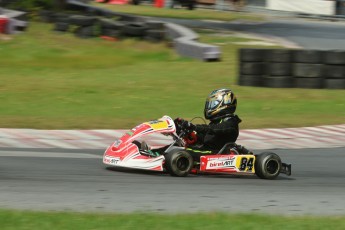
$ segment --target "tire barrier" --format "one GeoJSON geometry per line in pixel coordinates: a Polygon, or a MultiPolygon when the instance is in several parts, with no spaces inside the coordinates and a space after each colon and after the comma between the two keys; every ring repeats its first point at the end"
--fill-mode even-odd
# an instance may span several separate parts
{"type": "Polygon", "coordinates": [[[148,28],[146,25],[146,23],[130,22],[131,23],[127,23],[123,28],[124,35],[131,37],[135,37],[142,38],[146,35],[146,32],[148,28]]]}
{"type": "Polygon", "coordinates": [[[244,48],[239,50],[239,71],[238,84],[244,86],[268,87],[273,88],[304,88],[319,89],[323,88],[328,89],[345,89],[345,51],[337,50],[322,51],[318,50],[300,50],[278,49],[260,49],[244,48]]]}
{"type": "Polygon", "coordinates": [[[130,37],[142,39],[153,42],[160,42],[166,40],[165,24],[161,22],[151,21],[140,22],[132,20],[128,21],[124,21],[124,16],[117,19],[101,18],[93,16],[79,15],[70,15],[62,13],[56,13],[44,11],[41,15],[41,20],[45,22],[50,22],[54,23],[53,31],[63,32],[73,32],[78,38],[88,38],[100,36],[113,37],[111,38],[121,39],[126,37],[130,37]],[[46,18],[48,14],[50,18],[46,18]]]}
{"type": "Polygon", "coordinates": [[[165,32],[164,30],[157,30],[151,29],[146,31],[146,35],[144,39],[148,41],[154,42],[158,42],[166,39],[165,32]]]}
{"type": "MultiPolygon", "coordinates": [[[[125,23],[121,29],[115,28],[116,27],[111,28],[104,25],[108,22],[104,22],[105,18],[98,19],[101,25],[100,31],[106,36],[128,36],[140,38],[154,42],[167,40],[172,41],[172,44],[177,53],[181,55],[181,56],[194,58],[205,61],[216,61],[220,60],[221,52],[218,46],[210,45],[198,42],[199,36],[191,30],[185,27],[176,24],[150,20],[146,18],[141,17],[128,14],[119,13],[87,4],[77,0],[67,0],[70,10],[76,10],[97,16],[110,17],[118,17],[117,22],[125,23]]],[[[55,27],[64,27],[62,25],[55,27]]]]}

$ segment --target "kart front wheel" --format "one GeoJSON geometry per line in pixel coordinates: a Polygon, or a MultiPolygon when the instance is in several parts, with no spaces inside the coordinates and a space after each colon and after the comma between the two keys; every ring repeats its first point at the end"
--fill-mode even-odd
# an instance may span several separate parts
{"type": "Polygon", "coordinates": [[[188,175],[191,170],[193,166],[193,159],[191,155],[186,151],[184,150],[176,149],[167,153],[165,156],[165,167],[167,171],[170,175],[180,177],[184,177],[188,175]]]}
{"type": "Polygon", "coordinates": [[[280,172],[282,167],[282,163],[280,158],[277,154],[270,152],[264,152],[256,156],[255,167],[255,172],[257,176],[263,179],[274,179],[278,176],[280,172]]]}

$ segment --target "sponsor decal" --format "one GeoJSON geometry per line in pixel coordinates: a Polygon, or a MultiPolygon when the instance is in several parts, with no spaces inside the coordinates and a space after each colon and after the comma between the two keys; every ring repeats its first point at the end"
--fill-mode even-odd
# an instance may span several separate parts
{"type": "Polygon", "coordinates": [[[208,160],[206,169],[210,169],[225,168],[234,168],[235,166],[235,157],[231,158],[229,158],[222,160],[221,159],[217,159],[212,161],[209,161],[208,160]]]}
{"type": "Polygon", "coordinates": [[[113,145],[113,146],[117,148],[118,147],[121,145],[122,141],[122,140],[117,139],[117,141],[116,139],[113,145]]]}
{"type": "Polygon", "coordinates": [[[118,157],[113,157],[105,156],[104,159],[104,163],[109,164],[116,165],[120,162],[120,158],[118,157]]]}
{"type": "Polygon", "coordinates": [[[151,121],[147,123],[151,126],[152,129],[157,130],[167,129],[168,127],[168,123],[164,121],[160,120],[153,120],[155,121],[151,121]]]}
{"type": "Polygon", "coordinates": [[[207,158],[209,162],[210,161],[222,161],[229,160],[233,160],[237,157],[231,156],[227,156],[223,157],[209,157],[207,158]]]}
{"type": "Polygon", "coordinates": [[[161,122],[165,122],[164,121],[158,120],[154,120],[147,122],[150,124],[157,124],[161,122]]]}
{"type": "Polygon", "coordinates": [[[125,133],[128,135],[131,136],[135,133],[131,132],[133,131],[129,131],[125,133]]]}

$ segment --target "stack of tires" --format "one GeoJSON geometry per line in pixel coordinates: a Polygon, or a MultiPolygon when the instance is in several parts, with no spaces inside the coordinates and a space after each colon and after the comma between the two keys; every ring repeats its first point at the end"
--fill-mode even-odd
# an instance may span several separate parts
{"type": "Polygon", "coordinates": [[[265,58],[266,50],[262,49],[249,49],[244,48],[239,50],[240,62],[239,69],[240,67],[239,85],[246,86],[262,86],[263,81],[263,77],[265,73],[266,64],[265,62],[265,58]]]}
{"type": "Polygon", "coordinates": [[[111,20],[112,19],[101,19],[99,20],[100,26],[100,35],[102,36],[106,36],[116,38],[120,38],[123,36],[123,32],[125,24],[124,22],[111,20]]]}
{"type": "Polygon", "coordinates": [[[291,50],[285,49],[287,50],[279,49],[272,49],[266,51],[266,57],[267,63],[266,74],[263,78],[263,84],[265,87],[280,88],[289,88],[293,87],[293,79],[291,75],[291,66],[292,54],[291,50]]]}
{"type": "Polygon", "coordinates": [[[125,36],[130,37],[136,38],[143,39],[146,34],[146,32],[148,29],[148,28],[144,22],[129,22],[127,23],[126,23],[123,29],[123,33],[125,36]]]}
{"type": "Polygon", "coordinates": [[[75,28],[74,33],[77,37],[84,38],[88,38],[93,37],[98,35],[97,32],[95,25],[97,21],[97,18],[92,16],[77,15],[73,15],[69,17],[70,21],[70,24],[76,26],[76,30],[75,28]]]}
{"type": "Polygon", "coordinates": [[[71,15],[64,13],[56,13],[49,11],[41,11],[40,16],[42,21],[55,24],[54,25],[53,31],[64,32],[73,32],[77,37],[84,38],[88,38],[98,36],[103,36],[112,37],[117,39],[127,37],[142,39],[153,42],[158,42],[165,41],[166,39],[165,23],[160,21],[138,21],[137,18],[130,16],[121,16],[118,20],[106,18],[101,18],[93,16],[79,15],[71,15]]]}
{"type": "Polygon", "coordinates": [[[335,51],[325,51],[323,60],[324,64],[324,88],[333,89],[345,89],[345,51],[337,50],[333,50],[335,51]]]}
{"type": "Polygon", "coordinates": [[[293,74],[295,82],[295,87],[300,88],[323,88],[323,77],[324,75],[322,59],[323,61],[323,51],[315,50],[296,50],[292,52],[294,53],[293,57],[293,74]]]}
{"type": "Polygon", "coordinates": [[[92,16],[78,15],[71,15],[64,13],[56,13],[49,11],[42,11],[40,14],[42,20],[46,22],[53,23],[54,25],[53,31],[64,32],[69,32],[71,29],[75,35],[82,38],[86,38],[93,37],[98,35],[96,24],[98,20],[97,19],[97,18],[92,16]]]}
{"type": "Polygon", "coordinates": [[[52,20],[54,23],[54,30],[56,31],[63,32],[67,32],[70,28],[70,20],[69,15],[61,13],[57,14],[50,16],[51,18],[47,20],[52,20]]]}
{"type": "Polygon", "coordinates": [[[345,89],[345,51],[337,50],[324,51],[316,50],[299,50],[277,49],[259,49],[245,48],[239,50],[240,72],[238,81],[239,85],[246,86],[256,86],[278,88],[307,88],[318,89],[322,88],[333,89],[345,89]]]}
{"type": "Polygon", "coordinates": [[[165,25],[163,22],[159,21],[147,21],[146,24],[148,29],[147,29],[145,37],[144,36],[145,40],[153,42],[158,42],[166,40],[166,36],[165,25]]]}

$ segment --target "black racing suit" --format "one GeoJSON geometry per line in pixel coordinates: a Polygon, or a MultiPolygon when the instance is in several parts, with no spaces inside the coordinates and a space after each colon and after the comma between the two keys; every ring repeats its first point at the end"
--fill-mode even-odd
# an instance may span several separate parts
{"type": "MultiPolygon", "coordinates": [[[[223,118],[211,121],[209,124],[195,125],[194,129],[197,134],[197,143],[186,147],[186,149],[193,157],[194,161],[199,162],[201,155],[210,154],[217,154],[223,148],[225,144],[229,143],[233,143],[237,151],[243,154],[249,153],[251,152],[242,146],[235,144],[235,143],[239,135],[239,124],[242,120],[236,115],[229,115],[223,118]]],[[[158,155],[162,155],[169,146],[169,145],[158,149],[154,149],[154,156],[158,155]]]]}
{"type": "Polygon", "coordinates": [[[200,155],[213,153],[214,154],[218,153],[223,147],[227,143],[231,142],[235,143],[238,137],[239,133],[239,124],[242,120],[236,115],[230,115],[221,119],[211,121],[207,126],[206,124],[200,125],[195,125],[195,130],[197,134],[198,144],[193,145],[186,148],[196,160],[200,157],[200,155]]]}

